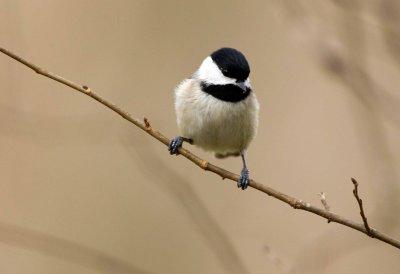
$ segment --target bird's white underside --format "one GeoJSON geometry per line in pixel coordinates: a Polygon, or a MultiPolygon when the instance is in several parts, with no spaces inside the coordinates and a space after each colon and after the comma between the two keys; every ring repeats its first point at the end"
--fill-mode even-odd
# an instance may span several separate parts
{"type": "Polygon", "coordinates": [[[258,127],[258,118],[259,104],[253,91],[245,100],[237,102],[228,102],[222,101],[202,91],[200,85],[201,81],[197,79],[186,79],[175,89],[175,107],[176,111],[178,128],[182,136],[192,139],[196,145],[206,150],[212,151],[223,154],[241,152],[245,150],[255,135],[258,127]]]}

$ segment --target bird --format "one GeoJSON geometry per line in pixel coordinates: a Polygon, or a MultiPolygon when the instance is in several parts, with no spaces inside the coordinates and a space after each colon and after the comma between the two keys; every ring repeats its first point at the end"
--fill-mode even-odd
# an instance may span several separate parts
{"type": "Polygon", "coordinates": [[[254,92],[251,87],[249,78],[250,68],[247,59],[238,49],[223,47],[213,52],[205,58],[199,67],[191,77],[184,80],[175,88],[175,108],[177,124],[180,135],[172,139],[168,147],[170,154],[179,154],[179,149],[185,141],[206,150],[214,152],[216,158],[225,158],[231,156],[241,156],[243,167],[241,171],[237,186],[243,190],[248,187],[250,180],[245,153],[257,132],[259,121],[259,103],[254,92]]]}

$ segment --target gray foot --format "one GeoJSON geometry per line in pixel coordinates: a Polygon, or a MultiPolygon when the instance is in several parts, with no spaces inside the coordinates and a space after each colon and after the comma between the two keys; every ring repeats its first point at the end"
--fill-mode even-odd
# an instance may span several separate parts
{"type": "Polygon", "coordinates": [[[242,188],[240,189],[245,190],[248,186],[250,178],[249,177],[249,172],[247,168],[245,167],[244,167],[241,172],[241,174],[239,180],[237,184],[238,188],[242,188]]]}
{"type": "Polygon", "coordinates": [[[184,140],[184,138],[180,136],[178,136],[173,139],[172,139],[170,144],[169,145],[168,149],[171,155],[176,154],[178,154],[178,149],[181,147],[184,140]]]}

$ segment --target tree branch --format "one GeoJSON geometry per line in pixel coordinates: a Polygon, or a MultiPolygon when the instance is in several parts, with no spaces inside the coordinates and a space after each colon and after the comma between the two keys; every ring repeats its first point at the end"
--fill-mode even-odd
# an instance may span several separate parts
{"type": "MultiPolygon", "coordinates": [[[[324,207],[324,209],[328,212],[330,212],[330,207],[328,203],[327,204],[326,196],[324,192],[321,192],[317,194],[320,196],[321,202],[324,207]]],[[[330,221],[328,218],[327,222],[330,223],[330,221]]]]}
{"type": "MultiPolygon", "coordinates": [[[[322,217],[331,222],[335,222],[359,231],[369,236],[377,239],[400,249],[400,241],[391,237],[372,228],[371,227],[368,231],[364,223],[359,223],[352,221],[332,212],[319,208],[299,199],[292,197],[253,180],[251,180],[249,186],[277,199],[289,205],[295,209],[304,210],[322,217]]],[[[0,52],[5,54],[33,70],[39,74],[52,79],[60,83],[70,87],[90,97],[109,108],[150,135],[164,144],[168,146],[170,142],[163,134],[153,129],[146,118],[143,122],[138,119],[133,118],[129,113],[102,97],[86,86],[82,86],[53,73],[45,70],[9,51],[0,46],[0,52]]],[[[179,153],[186,158],[201,168],[219,175],[224,179],[230,179],[236,183],[239,179],[239,175],[221,168],[206,161],[195,155],[185,148],[179,148],[179,153]]]]}
{"type": "Polygon", "coordinates": [[[370,228],[368,223],[367,218],[364,211],[362,199],[359,197],[358,192],[358,182],[353,178],[351,178],[351,180],[354,186],[353,193],[358,203],[360,210],[360,214],[362,218],[364,224],[365,230],[366,228],[367,233],[370,237],[374,237],[371,233],[371,228],[370,228]]]}

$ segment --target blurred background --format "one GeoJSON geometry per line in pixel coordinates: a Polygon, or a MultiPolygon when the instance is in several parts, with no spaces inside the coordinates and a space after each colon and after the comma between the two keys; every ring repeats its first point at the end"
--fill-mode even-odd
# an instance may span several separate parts
{"type": "MultiPolygon", "coordinates": [[[[324,191],[332,211],[361,223],[350,177],[359,180],[359,190],[371,226],[396,238],[400,238],[399,218],[400,122],[400,2],[394,0],[334,1],[277,0],[263,1],[106,1],[0,0],[0,23],[1,45],[40,66],[75,82],[89,87],[138,118],[147,117],[153,127],[171,138],[177,135],[173,102],[173,89],[179,82],[193,73],[205,57],[219,47],[228,46],[241,50],[250,62],[252,84],[261,105],[259,132],[248,152],[251,177],[282,192],[322,207],[318,193],[324,191]]],[[[253,189],[237,190],[235,183],[203,171],[182,157],[171,157],[167,148],[102,105],[71,89],[39,75],[6,56],[0,55],[0,273],[194,273],[400,273],[400,251],[348,228],[292,208],[253,189]]],[[[242,168],[240,158],[217,160],[211,154],[187,145],[198,156],[236,173],[242,168]]]]}

